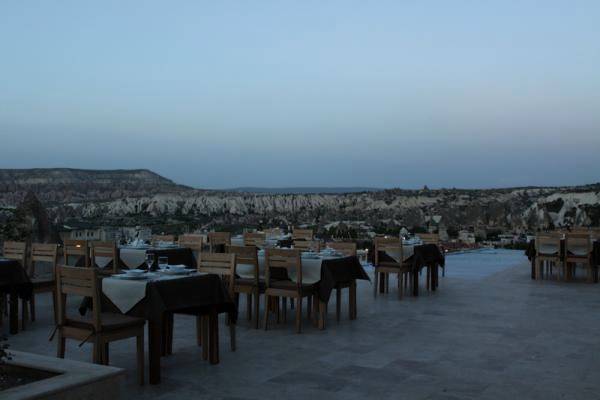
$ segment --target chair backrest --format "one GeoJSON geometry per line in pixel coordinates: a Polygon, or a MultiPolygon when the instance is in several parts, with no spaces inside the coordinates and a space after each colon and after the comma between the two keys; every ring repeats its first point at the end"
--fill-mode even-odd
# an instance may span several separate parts
{"type": "Polygon", "coordinates": [[[265,277],[266,285],[269,286],[270,280],[271,268],[276,268],[285,269],[288,273],[291,271],[295,271],[297,285],[300,287],[302,284],[302,271],[301,252],[297,249],[273,249],[269,248],[265,250],[265,277]]]}
{"type": "Polygon", "coordinates": [[[152,235],[151,237],[151,241],[152,245],[156,245],[160,243],[161,242],[170,243],[174,243],[175,241],[175,235],[152,235]]]}
{"type": "Polygon", "coordinates": [[[24,268],[26,267],[27,251],[27,243],[25,242],[6,241],[3,245],[3,257],[5,258],[19,261],[24,268]]]}
{"type": "Polygon", "coordinates": [[[293,245],[294,245],[294,249],[297,249],[301,251],[310,251],[319,252],[320,250],[320,242],[317,240],[294,240],[293,245]]]}
{"type": "Polygon", "coordinates": [[[374,241],[374,253],[375,265],[378,265],[379,263],[380,252],[388,252],[391,254],[398,254],[400,263],[404,260],[404,256],[402,243],[402,239],[397,237],[376,237],[374,241]]]}
{"type": "Polygon", "coordinates": [[[278,237],[282,235],[283,233],[281,229],[277,227],[278,228],[269,228],[264,230],[266,237],[278,237]]]}
{"type": "Polygon", "coordinates": [[[535,240],[536,254],[538,256],[560,256],[560,251],[562,235],[561,233],[553,232],[546,233],[538,233],[535,240]]]}
{"type": "Polygon", "coordinates": [[[312,229],[305,229],[293,228],[292,235],[292,239],[295,240],[306,240],[308,241],[313,240],[314,234],[312,229]]]}
{"type": "Polygon", "coordinates": [[[254,279],[258,281],[259,277],[259,266],[258,259],[257,248],[253,246],[228,246],[226,251],[231,254],[235,254],[236,257],[233,275],[237,275],[237,271],[238,265],[251,265],[254,267],[253,270],[254,279]]]}
{"type": "Polygon", "coordinates": [[[201,252],[198,257],[197,268],[198,272],[216,274],[222,276],[233,276],[236,260],[236,254],[232,253],[219,253],[201,252]]]}
{"type": "Polygon", "coordinates": [[[209,232],[208,235],[209,249],[212,253],[215,249],[215,246],[227,246],[231,244],[231,232],[209,232]]]}
{"type": "Polygon", "coordinates": [[[569,233],[565,235],[565,252],[567,256],[584,257],[588,257],[592,250],[592,244],[591,237],[589,232],[585,233],[569,233]]]}
{"type": "Polygon", "coordinates": [[[593,240],[600,240],[600,228],[596,227],[592,227],[591,229],[590,227],[590,234],[593,240]]]}
{"type": "Polygon", "coordinates": [[[346,256],[356,256],[357,254],[357,244],[354,242],[328,242],[326,246],[335,250],[340,253],[344,254],[346,256]]]}
{"type": "Polygon", "coordinates": [[[95,267],[96,265],[96,257],[110,258],[112,262],[112,269],[113,273],[117,272],[120,266],[119,253],[116,242],[112,241],[93,241],[89,243],[91,248],[90,266],[95,267]]]}
{"type": "Polygon", "coordinates": [[[63,247],[64,265],[70,265],[69,257],[76,257],[76,260],[73,265],[76,265],[79,260],[83,257],[84,259],[84,266],[87,267],[89,266],[89,256],[88,241],[84,240],[64,240],[63,247]]]}
{"type": "Polygon", "coordinates": [[[32,243],[31,248],[29,276],[33,277],[37,275],[36,267],[36,263],[41,262],[50,263],[53,276],[55,277],[55,271],[57,262],[58,250],[58,244],[50,244],[32,243]]]}
{"type": "Polygon", "coordinates": [[[266,235],[265,233],[257,232],[247,232],[243,234],[243,239],[245,247],[246,246],[250,246],[263,247],[265,244],[266,239],[266,235]]]}
{"type": "Polygon", "coordinates": [[[180,247],[189,248],[195,251],[201,252],[203,244],[203,236],[196,234],[185,234],[179,236],[178,240],[178,244],[180,247]]]}
{"type": "Polygon", "coordinates": [[[101,329],[100,310],[101,306],[99,300],[99,286],[96,268],[83,268],[64,266],[57,266],[56,271],[56,281],[58,301],[58,321],[59,325],[66,325],[70,321],[66,314],[66,299],[67,295],[72,295],[88,297],[92,298],[92,324],[98,333],[101,329]]]}
{"type": "Polygon", "coordinates": [[[434,244],[438,246],[440,245],[440,239],[439,234],[433,233],[420,233],[416,235],[422,240],[420,241],[424,244],[434,244]]]}

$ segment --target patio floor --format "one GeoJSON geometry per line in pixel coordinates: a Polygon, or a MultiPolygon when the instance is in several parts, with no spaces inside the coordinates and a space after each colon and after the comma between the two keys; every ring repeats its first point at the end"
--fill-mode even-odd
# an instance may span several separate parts
{"type": "MultiPolygon", "coordinates": [[[[416,298],[406,297],[399,301],[394,287],[389,294],[373,298],[372,287],[369,282],[358,282],[358,321],[348,321],[345,307],[343,320],[337,325],[331,303],[326,331],[319,331],[305,319],[303,334],[295,335],[291,312],[287,324],[272,324],[271,331],[253,330],[245,319],[243,298],[240,304],[241,315],[238,330],[238,349],[234,354],[228,349],[228,329],[221,329],[221,363],[213,367],[201,359],[201,349],[195,345],[195,319],[176,315],[173,355],[162,359],[162,381],[160,385],[139,387],[135,382],[135,347],[133,339],[111,344],[111,365],[127,369],[127,381],[123,384],[124,398],[140,397],[155,399],[209,398],[214,399],[335,399],[374,398],[413,399],[581,399],[600,398],[600,286],[583,283],[532,282],[526,258],[513,253],[488,254],[490,258],[507,257],[505,267],[499,267],[497,260],[488,270],[473,257],[457,255],[448,257],[447,277],[440,279],[439,291],[416,298]]],[[[47,342],[52,329],[49,295],[40,295],[37,302],[39,319],[25,331],[8,338],[13,349],[55,356],[56,342],[47,342]]],[[[91,361],[91,346],[68,341],[66,358],[91,361]]]]}

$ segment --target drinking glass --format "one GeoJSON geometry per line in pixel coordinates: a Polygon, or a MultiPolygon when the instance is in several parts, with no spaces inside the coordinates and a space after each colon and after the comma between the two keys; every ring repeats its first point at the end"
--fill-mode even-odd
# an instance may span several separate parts
{"type": "Polygon", "coordinates": [[[159,258],[158,256],[158,262],[159,268],[163,269],[167,269],[168,267],[168,257],[164,256],[160,256],[159,258]]]}
{"type": "Polygon", "coordinates": [[[149,271],[153,269],[154,261],[155,259],[154,254],[147,254],[146,259],[146,263],[149,271]]]}

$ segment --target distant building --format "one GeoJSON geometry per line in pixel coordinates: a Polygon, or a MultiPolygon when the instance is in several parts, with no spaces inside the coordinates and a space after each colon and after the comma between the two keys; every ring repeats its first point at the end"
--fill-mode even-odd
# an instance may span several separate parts
{"type": "Polygon", "coordinates": [[[468,244],[475,244],[476,242],[475,234],[474,233],[467,230],[460,230],[458,233],[458,240],[463,243],[468,244]]]}
{"type": "Polygon", "coordinates": [[[97,241],[125,241],[127,242],[137,238],[147,241],[150,240],[152,233],[151,228],[138,226],[134,227],[86,227],[78,226],[80,227],[67,226],[65,225],[60,233],[61,239],[97,241]]]}

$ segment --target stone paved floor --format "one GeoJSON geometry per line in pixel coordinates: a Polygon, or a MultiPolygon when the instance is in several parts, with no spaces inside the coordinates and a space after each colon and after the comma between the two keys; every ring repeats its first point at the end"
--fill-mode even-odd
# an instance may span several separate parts
{"type": "MultiPolygon", "coordinates": [[[[395,292],[373,299],[371,285],[363,281],[359,286],[359,320],[336,323],[331,309],[326,331],[319,331],[306,322],[303,335],[295,335],[292,320],[269,331],[251,329],[245,321],[241,321],[238,331],[238,351],[231,354],[227,345],[227,329],[222,330],[221,363],[214,367],[200,359],[200,349],[194,345],[194,320],[176,316],[174,354],[162,360],[163,381],[160,385],[139,387],[135,383],[134,340],[111,344],[111,364],[127,369],[128,375],[123,387],[124,398],[138,397],[157,399],[209,398],[214,399],[335,399],[391,398],[399,399],[600,399],[600,286],[583,283],[532,282],[523,253],[500,252],[486,255],[453,255],[448,258],[448,271],[436,294],[398,300],[395,292]]],[[[51,329],[49,299],[41,295],[38,305],[39,320],[28,330],[10,338],[11,348],[54,356],[57,343],[47,342],[51,329]]],[[[69,342],[66,357],[81,360],[91,360],[91,346],[69,342]]]]}

